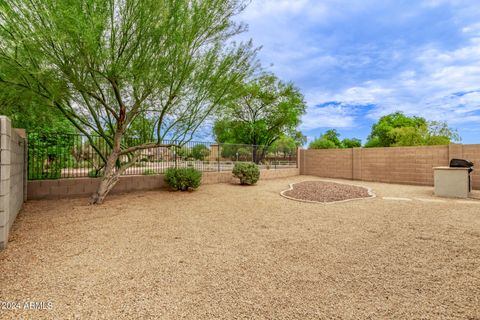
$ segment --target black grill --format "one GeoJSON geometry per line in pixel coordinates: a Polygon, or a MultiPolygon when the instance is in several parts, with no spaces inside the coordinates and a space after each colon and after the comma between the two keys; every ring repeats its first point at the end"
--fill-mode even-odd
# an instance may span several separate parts
{"type": "Polygon", "coordinates": [[[463,159],[452,159],[450,162],[450,167],[467,168],[469,168],[469,173],[473,171],[473,166],[474,166],[473,162],[463,159]]]}

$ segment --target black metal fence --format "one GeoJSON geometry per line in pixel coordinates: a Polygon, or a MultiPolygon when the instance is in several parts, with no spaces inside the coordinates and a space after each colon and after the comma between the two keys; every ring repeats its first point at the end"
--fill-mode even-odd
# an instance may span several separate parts
{"type": "MultiPolygon", "coordinates": [[[[250,145],[228,144],[220,144],[204,142],[191,142],[180,144],[175,141],[163,141],[164,144],[173,144],[179,146],[169,147],[156,147],[142,150],[140,156],[136,162],[125,171],[124,175],[151,175],[160,174],[169,168],[191,167],[204,172],[213,171],[232,171],[235,162],[256,162],[261,168],[270,169],[293,168],[297,167],[297,152],[295,147],[270,147],[250,145]]],[[[100,136],[91,136],[89,141],[87,136],[80,134],[72,134],[30,133],[28,137],[28,180],[35,180],[84,177],[98,177],[102,175],[105,163],[104,159],[111,149],[100,136]]],[[[123,142],[129,147],[143,143],[138,139],[127,139],[123,142]]],[[[120,156],[120,163],[130,162],[129,156],[120,156]]]]}

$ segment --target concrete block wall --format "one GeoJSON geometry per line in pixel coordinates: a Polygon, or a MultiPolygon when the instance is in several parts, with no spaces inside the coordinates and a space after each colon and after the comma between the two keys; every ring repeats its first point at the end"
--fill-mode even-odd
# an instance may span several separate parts
{"type": "Polygon", "coordinates": [[[353,175],[352,169],[353,165],[353,149],[310,149],[308,150],[302,150],[300,157],[300,169],[301,174],[333,178],[352,179],[353,175]]]}
{"type": "MultiPolygon", "coordinates": [[[[101,178],[74,178],[70,179],[46,180],[28,181],[28,200],[49,199],[54,199],[76,197],[88,197],[96,191],[101,178]]],[[[136,191],[154,190],[166,187],[164,180],[164,175],[157,175],[153,176],[122,176],[117,184],[111,192],[112,194],[136,191]]],[[[236,179],[232,175],[229,170],[224,172],[204,172],[202,175],[202,184],[206,185],[220,183],[235,183],[236,179]]],[[[299,175],[299,170],[295,168],[290,169],[261,170],[260,180],[265,180],[299,175]]]]}
{"type": "Polygon", "coordinates": [[[22,132],[11,128],[11,121],[6,117],[0,116],[0,249],[6,248],[8,241],[8,237],[10,229],[15,219],[23,204],[26,194],[26,141],[25,136],[21,136],[22,132]]]}
{"type": "Polygon", "coordinates": [[[480,144],[472,145],[450,144],[452,145],[434,146],[408,147],[374,148],[305,150],[300,151],[300,170],[301,174],[332,178],[340,178],[358,180],[420,185],[433,185],[433,167],[449,165],[449,161],[453,158],[471,159],[477,167],[472,176],[474,189],[480,189],[480,144]]]}
{"type": "Polygon", "coordinates": [[[361,164],[359,176],[361,180],[394,183],[400,183],[418,185],[433,185],[433,167],[440,166],[445,166],[449,164],[448,146],[428,146],[424,147],[373,148],[360,149],[359,155],[361,164]]]}

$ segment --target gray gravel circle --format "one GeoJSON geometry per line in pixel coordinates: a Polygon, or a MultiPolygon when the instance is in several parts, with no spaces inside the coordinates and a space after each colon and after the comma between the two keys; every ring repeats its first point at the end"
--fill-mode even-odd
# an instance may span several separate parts
{"type": "Polygon", "coordinates": [[[293,184],[291,190],[284,191],[282,194],[286,197],[304,201],[322,202],[327,203],[362,198],[367,198],[372,197],[368,189],[363,187],[338,183],[321,181],[306,181],[294,184],[293,184]]]}

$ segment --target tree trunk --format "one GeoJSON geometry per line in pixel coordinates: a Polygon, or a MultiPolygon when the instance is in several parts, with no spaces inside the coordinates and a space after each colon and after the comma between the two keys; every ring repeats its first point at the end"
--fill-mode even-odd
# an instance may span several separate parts
{"type": "Polygon", "coordinates": [[[268,149],[264,146],[263,145],[261,153],[257,159],[258,163],[260,163],[265,157],[267,150],[268,149]]]}
{"type": "Polygon", "coordinates": [[[116,169],[116,163],[119,157],[117,152],[112,152],[112,154],[108,157],[107,162],[104,173],[99,186],[96,192],[92,195],[91,200],[91,204],[102,204],[104,200],[107,195],[113,188],[119,179],[119,173],[116,169]]]}
{"type": "Polygon", "coordinates": [[[105,171],[99,186],[96,192],[92,195],[90,203],[93,204],[102,204],[105,198],[108,194],[111,191],[118,181],[121,173],[116,167],[117,162],[120,156],[121,146],[121,142],[123,134],[121,130],[117,130],[114,139],[113,149],[111,153],[108,157],[105,166],[105,171]]]}

